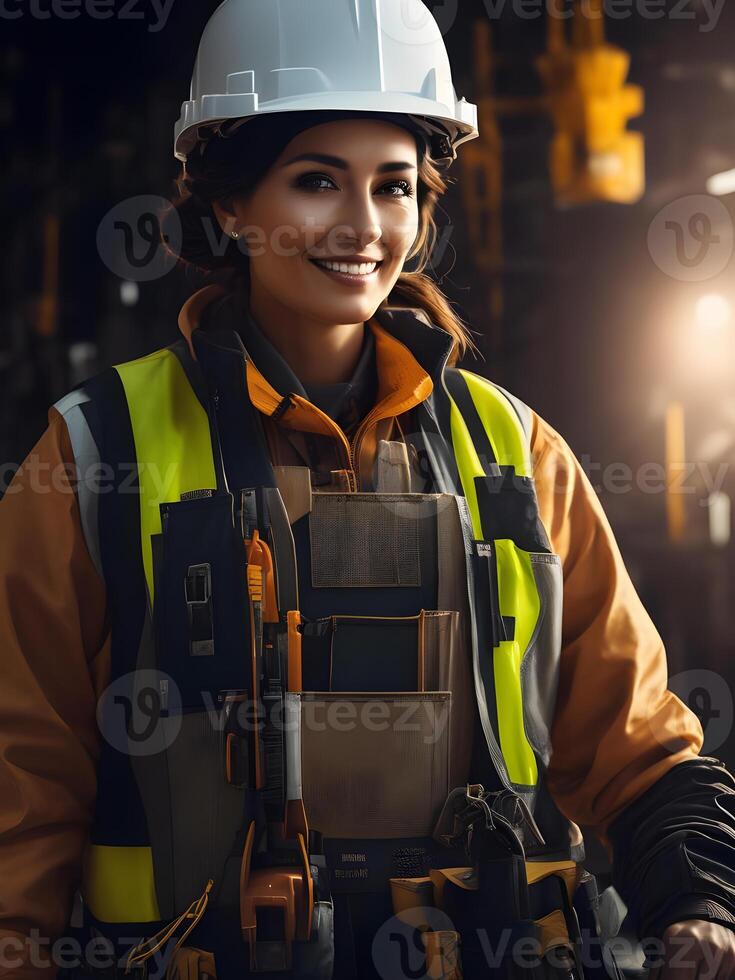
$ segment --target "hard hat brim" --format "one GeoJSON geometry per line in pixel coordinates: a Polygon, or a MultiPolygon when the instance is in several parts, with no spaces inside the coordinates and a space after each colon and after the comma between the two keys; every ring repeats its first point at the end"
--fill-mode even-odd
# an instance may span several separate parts
{"type": "Polygon", "coordinates": [[[444,133],[448,142],[448,151],[435,159],[449,161],[454,159],[458,145],[478,137],[477,106],[462,99],[452,107],[409,93],[355,91],[335,93],[312,93],[302,96],[279,99],[258,105],[257,95],[250,93],[207,96],[200,100],[193,100],[183,103],[181,115],[175,127],[175,157],[184,163],[196,145],[212,135],[218,124],[237,119],[255,118],[268,114],[333,110],[410,115],[419,124],[423,123],[427,133],[444,133]]]}

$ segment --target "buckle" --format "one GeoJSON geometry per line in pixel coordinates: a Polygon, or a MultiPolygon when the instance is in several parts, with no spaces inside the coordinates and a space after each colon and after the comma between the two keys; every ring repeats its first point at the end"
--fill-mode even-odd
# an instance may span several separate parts
{"type": "Polygon", "coordinates": [[[210,656],[214,655],[211,566],[208,562],[188,567],[185,580],[185,594],[189,626],[190,656],[210,656]]]}
{"type": "Polygon", "coordinates": [[[249,827],[242,860],[240,883],[240,921],[243,939],[248,948],[250,972],[256,973],[292,970],[293,964],[293,944],[297,941],[308,941],[311,936],[314,912],[314,884],[304,837],[301,833],[296,834],[300,859],[300,866],[251,868],[255,822],[249,827]]]}
{"type": "Polygon", "coordinates": [[[481,817],[484,817],[485,829],[491,830],[495,829],[495,824],[492,811],[487,801],[487,794],[481,784],[468,784],[466,789],[465,798],[470,806],[463,812],[468,815],[467,825],[473,827],[475,822],[472,816],[479,809],[481,817]]]}

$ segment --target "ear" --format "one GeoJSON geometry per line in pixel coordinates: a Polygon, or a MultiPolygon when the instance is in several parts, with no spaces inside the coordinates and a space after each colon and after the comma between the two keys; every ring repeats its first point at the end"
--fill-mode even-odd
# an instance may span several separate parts
{"type": "Polygon", "coordinates": [[[220,201],[213,201],[212,206],[215,216],[222,230],[226,235],[230,236],[236,226],[237,219],[231,198],[225,198],[220,201]]]}

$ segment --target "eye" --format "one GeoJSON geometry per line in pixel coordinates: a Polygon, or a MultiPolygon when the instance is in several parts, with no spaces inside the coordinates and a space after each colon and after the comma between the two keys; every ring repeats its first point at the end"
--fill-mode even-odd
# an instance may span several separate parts
{"type": "Polygon", "coordinates": [[[327,190],[331,187],[336,187],[332,178],[324,174],[316,173],[309,173],[301,176],[295,182],[296,186],[311,190],[320,191],[327,190]]]}
{"type": "Polygon", "coordinates": [[[399,189],[402,193],[389,193],[388,196],[405,197],[412,197],[414,192],[411,184],[405,180],[395,180],[384,186],[383,190],[399,189]]]}
{"type": "MultiPolygon", "coordinates": [[[[296,187],[303,187],[308,190],[321,191],[329,190],[329,186],[319,185],[320,181],[325,182],[333,187],[337,187],[332,178],[324,174],[305,174],[301,177],[297,178],[296,183],[296,187]]],[[[385,184],[381,189],[382,192],[389,188],[398,188],[404,193],[400,194],[389,193],[387,197],[413,197],[413,188],[407,180],[392,180],[389,184],[385,184]]]]}

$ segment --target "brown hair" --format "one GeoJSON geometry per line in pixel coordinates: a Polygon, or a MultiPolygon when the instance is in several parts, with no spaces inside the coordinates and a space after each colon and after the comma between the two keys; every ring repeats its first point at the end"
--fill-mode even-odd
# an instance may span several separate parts
{"type": "MultiPolygon", "coordinates": [[[[254,119],[236,129],[231,136],[217,135],[191,152],[176,182],[178,193],[161,217],[161,231],[166,249],[169,241],[182,241],[176,255],[180,263],[207,272],[230,271],[232,281],[249,279],[249,260],[237,241],[222,235],[211,203],[251,192],[296,133],[310,126],[340,118],[372,115],[358,112],[275,113],[254,119]],[[180,222],[180,236],[172,231],[177,215],[180,222]]],[[[435,214],[438,200],[448,187],[444,176],[428,155],[424,138],[415,130],[419,154],[418,179],[419,233],[406,261],[416,259],[414,271],[402,271],[391,292],[380,307],[420,308],[432,323],[448,332],[454,339],[453,362],[473,345],[466,328],[435,281],[425,272],[437,237],[435,214]]]]}

